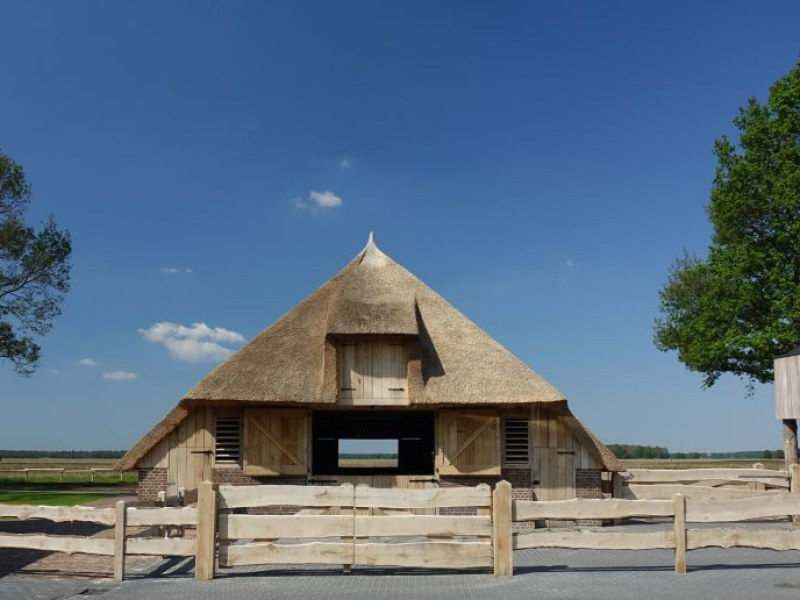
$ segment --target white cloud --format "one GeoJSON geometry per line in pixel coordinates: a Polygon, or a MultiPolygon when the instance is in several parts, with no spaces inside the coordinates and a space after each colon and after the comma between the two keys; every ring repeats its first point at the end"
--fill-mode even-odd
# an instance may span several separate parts
{"type": "Polygon", "coordinates": [[[191,274],[193,269],[189,268],[165,267],[160,267],[160,271],[165,274],[173,275],[181,273],[191,274]]]}
{"type": "Polygon", "coordinates": [[[147,342],[163,344],[174,358],[187,362],[220,361],[230,356],[234,351],[228,345],[244,343],[245,339],[240,333],[222,328],[212,328],[204,323],[194,323],[188,327],[183,325],[167,322],[159,322],[147,329],[137,330],[147,342]]]}
{"type": "Polygon", "coordinates": [[[109,380],[116,381],[124,381],[133,380],[138,377],[136,373],[119,370],[115,371],[107,372],[102,374],[102,378],[109,380]]]}
{"type": "Polygon", "coordinates": [[[297,208],[301,209],[324,210],[337,208],[343,205],[343,199],[331,191],[325,191],[319,192],[311,189],[306,200],[299,196],[291,199],[291,203],[297,208]]]}
{"type": "Polygon", "coordinates": [[[78,361],[78,365],[86,367],[94,367],[98,366],[98,362],[97,361],[93,359],[88,357],[84,357],[78,361]]]}
{"type": "Polygon", "coordinates": [[[341,171],[348,171],[352,169],[353,168],[353,164],[351,160],[351,159],[345,157],[339,160],[338,165],[341,171]]]}
{"type": "Polygon", "coordinates": [[[341,206],[343,203],[342,198],[330,191],[319,192],[311,190],[309,194],[309,200],[321,208],[333,208],[341,206]]]}

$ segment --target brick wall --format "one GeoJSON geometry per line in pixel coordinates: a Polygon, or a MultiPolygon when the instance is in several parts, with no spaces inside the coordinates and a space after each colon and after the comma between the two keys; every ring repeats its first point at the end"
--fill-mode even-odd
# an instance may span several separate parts
{"type": "Polygon", "coordinates": [[[139,479],[137,489],[137,496],[142,501],[149,502],[156,501],[158,493],[167,489],[167,468],[150,468],[148,469],[138,469],[139,479]]]}
{"type": "MultiPolygon", "coordinates": [[[[576,494],[576,498],[587,499],[603,499],[602,486],[602,472],[598,469],[577,469],[575,486],[576,494]]],[[[601,520],[577,520],[578,526],[593,527],[598,527],[603,524],[601,520]]]]}
{"type": "MultiPolygon", "coordinates": [[[[212,468],[212,482],[217,484],[230,485],[307,485],[307,481],[306,477],[284,478],[265,477],[261,478],[253,477],[245,475],[239,467],[212,468]]],[[[294,514],[298,511],[298,507],[294,506],[270,506],[272,507],[252,508],[247,509],[247,514],[262,514],[267,515],[294,514]]]]}

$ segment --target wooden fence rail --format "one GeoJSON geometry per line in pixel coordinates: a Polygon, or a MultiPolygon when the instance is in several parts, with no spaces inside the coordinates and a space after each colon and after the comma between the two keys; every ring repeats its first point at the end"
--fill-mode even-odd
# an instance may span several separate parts
{"type": "Polygon", "coordinates": [[[645,469],[630,469],[619,476],[623,484],[620,491],[623,498],[643,500],[670,499],[677,493],[693,499],[730,499],[745,498],[769,494],[789,493],[792,477],[788,470],[767,470],[758,462],[751,468],[645,469]]]}
{"type": "Polygon", "coordinates": [[[120,482],[122,482],[125,473],[131,471],[118,471],[114,468],[108,467],[69,468],[60,467],[27,467],[18,469],[0,469],[0,475],[10,473],[18,473],[24,475],[26,482],[29,482],[31,474],[42,473],[53,473],[58,475],[60,482],[64,483],[64,476],[74,473],[89,473],[90,481],[94,483],[96,474],[101,473],[118,473],[120,482]]]}

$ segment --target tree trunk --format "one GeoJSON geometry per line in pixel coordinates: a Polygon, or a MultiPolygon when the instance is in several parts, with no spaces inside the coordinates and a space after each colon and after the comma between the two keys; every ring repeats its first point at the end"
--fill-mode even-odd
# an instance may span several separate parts
{"type": "Polygon", "coordinates": [[[797,421],[794,419],[783,419],[783,436],[785,459],[785,463],[788,469],[790,465],[798,463],[798,451],[797,428],[797,421]]]}

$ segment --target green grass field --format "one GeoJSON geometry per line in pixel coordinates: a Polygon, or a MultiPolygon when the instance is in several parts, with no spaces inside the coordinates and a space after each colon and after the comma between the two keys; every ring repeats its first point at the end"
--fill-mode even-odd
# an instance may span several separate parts
{"type": "MultiPolygon", "coordinates": [[[[5,459],[0,462],[0,488],[16,487],[23,483],[47,485],[52,484],[57,485],[62,483],[62,477],[58,472],[38,471],[20,472],[21,469],[65,469],[63,480],[63,485],[92,485],[92,478],[90,472],[79,470],[93,468],[110,469],[116,464],[116,459],[57,459],[42,458],[40,459],[5,459]]],[[[94,473],[94,485],[108,486],[113,485],[130,486],[135,484],[138,480],[138,474],[134,472],[124,472],[121,482],[119,472],[107,471],[102,471],[94,473]]]]}
{"type": "Polygon", "coordinates": [[[88,493],[64,493],[42,492],[20,492],[6,493],[0,492],[0,504],[30,505],[39,506],[64,506],[83,505],[102,498],[107,498],[108,494],[88,493]]]}

